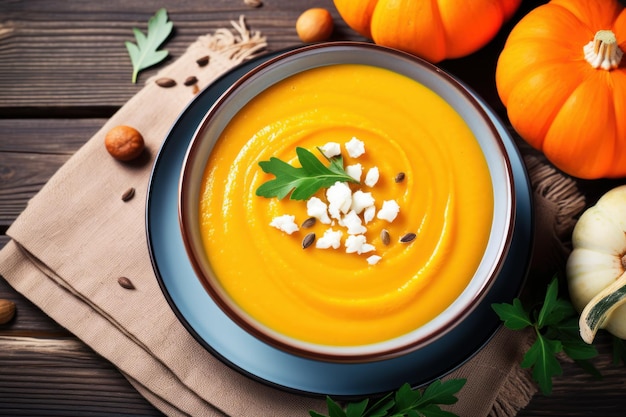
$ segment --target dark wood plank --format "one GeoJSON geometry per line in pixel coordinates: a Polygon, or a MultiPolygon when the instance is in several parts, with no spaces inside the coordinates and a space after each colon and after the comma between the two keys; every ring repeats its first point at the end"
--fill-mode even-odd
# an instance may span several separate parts
{"type": "Polygon", "coordinates": [[[600,356],[591,360],[602,376],[601,380],[597,379],[570,361],[562,360],[563,374],[553,379],[554,384],[551,396],[545,396],[539,393],[535,395],[529,405],[519,413],[517,417],[530,417],[557,416],[561,417],[586,416],[622,417],[626,408],[626,398],[623,394],[626,387],[626,381],[624,377],[626,370],[624,364],[614,364],[611,352],[612,344],[612,338],[607,332],[601,332],[594,343],[600,351],[600,356]]]}
{"type": "Polygon", "coordinates": [[[47,181],[58,169],[74,153],[104,124],[105,119],[0,119],[0,233],[4,233],[9,226],[24,209],[29,199],[36,194],[47,181]]]}
{"type": "Polygon", "coordinates": [[[107,118],[95,119],[81,119],[77,118],[65,119],[41,118],[43,119],[0,119],[0,153],[49,154],[71,156],[106,122],[107,118]]]}
{"type": "Polygon", "coordinates": [[[129,99],[158,68],[153,68],[141,74],[138,84],[131,84],[131,63],[124,45],[125,41],[134,41],[132,28],[137,27],[145,31],[147,19],[160,7],[166,7],[176,31],[164,47],[170,51],[170,61],[176,59],[198,36],[214,32],[217,28],[229,27],[229,21],[236,20],[243,14],[252,29],[261,31],[270,41],[268,50],[277,50],[300,43],[295,30],[295,21],[298,15],[308,7],[326,7],[333,10],[337,19],[336,38],[361,39],[355,33],[347,28],[338,17],[331,0],[267,1],[260,8],[251,8],[241,0],[196,2],[192,1],[166,0],[158,4],[140,3],[118,0],[91,2],[77,2],[35,0],[26,2],[3,2],[0,18],[0,113],[27,116],[38,113],[44,107],[62,114],[79,111],[86,112],[85,106],[111,112],[129,99]]]}
{"type": "MultiPolygon", "coordinates": [[[[1,275],[0,278],[0,299],[6,299],[12,301],[16,304],[16,312],[12,321],[0,326],[0,336],[49,337],[71,337],[71,333],[57,323],[42,312],[36,305],[13,289],[1,275]]],[[[0,249],[3,245],[2,239],[0,240],[0,249]]]]}
{"type": "Polygon", "coordinates": [[[0,367],[1,371],[0,384],[0,415],[23,416],[123,416],[128,415],[161,416],[162,414],[146,401],[110,363],[73,338],[36,338],[0,336],[0,367]]]}

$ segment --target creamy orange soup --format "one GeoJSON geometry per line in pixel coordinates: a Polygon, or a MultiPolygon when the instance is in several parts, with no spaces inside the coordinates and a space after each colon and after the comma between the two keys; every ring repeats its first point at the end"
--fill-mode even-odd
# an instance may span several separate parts
{"type": "Polygon", "coordinates": [[[204,244],[213,269],[227,292],[249,314],[276,331],[303,341],[338,346],[362,345],[387,340],[404,334],[431,320],[451,304],[467,285],[479,263],[487,243],[493,212],[493,192],[486,162],[472,133],[458,114],[431,90],[408,78],[386,70],[362,65],[336,65],[304,71],[273,86],[247,104],[229,124],[217,142],[208,162],[203,180],[199,207],[204,244]],[[258,164],[274,156],[297,166],[296,146],[307,148],[324,160],[316,148],[329,142],[341,143],[345,165],[360,163],[364,169],[379,167],[380,179],[371,190],[365,185],[351,184],[351,188],[371,192],[379,209],[383,200],[395,200],[401,208],[394,222],[374,218],[367,226],[366,238],[377,250],[367,254],[346,253],[344,245],[337,249],[302,248],[303,236],[314,231],[319,239],[330,226],[318,222],[310,229],[302,229],[290,235],[269,225],[274,218],[286,214],[294,215],[298,225],[308,218],[305,201],[259,197],[254,194],[259,185],[275,177],[263,172],[258,164]],[[343,147],[354,136],[365,143],[366,154],[356,159],[349,157],[343,147]],[[399,238],[409,232],[417,233],[410,243],[399,243],[399,238]],[[381,229],[388,230],[391,240],[387,246],[381,242],[381,229]],[[382,257],[378,263],[371,265],[365,260],[372,253],[382,257]],[[404,181],[397,183],[394,179],[399,172],[405,173],[404,181]]]}

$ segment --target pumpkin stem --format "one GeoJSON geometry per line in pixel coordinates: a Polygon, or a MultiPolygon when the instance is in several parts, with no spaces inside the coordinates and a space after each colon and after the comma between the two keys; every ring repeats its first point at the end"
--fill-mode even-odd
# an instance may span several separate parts
{"type": "Polygon", "coordinates": [[[617,68],[621,61],[624,52],[619,48],[615,34],[610,30],[600,30],[595,35],[593,40],[583,47],[583,49],[586,61],[595,69],[601,68],[605,70],[609,70],[617,68]]]}

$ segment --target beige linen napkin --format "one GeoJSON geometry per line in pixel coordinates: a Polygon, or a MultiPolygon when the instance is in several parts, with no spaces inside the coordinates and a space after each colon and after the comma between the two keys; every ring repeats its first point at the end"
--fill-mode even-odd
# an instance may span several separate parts
{"type": "MultiPolygon", "coordinates": [[[[324,400],[286,393],[259,383],[232,370],[206,351],[181,325],[162,294],[151,265],[145,230],[145,200],[152,162],[171,125],[194,96],[194,89],[183,84],[187,76],[196,75],[200,88],[208,85],[221,74],[264,48],[265,40],[260,34],[247,30],[242,17],[231,30],[224,29],[200,38],[178,59],[156,76],[173,78],[179,84],[167,89],[157,86],[152,80],[105,124],[50,180],[10,228],[8,234],[12,239],[0,253],[0,272],[11,285],[101,355],[113,363],[151,403],[168,415],[219,416],[306,416],[309,409],[325,411],[324,400]],[[120,163],[112,159],[103,146],[103,138],[107,131],[119,124],[129,124],[143,133],[148,148],[144,160],[136,163],[120,163]],[[134,290],[123,289],[117,282],[119,276],[129,277],[135,286],[134,290]],[[124,203],[120,196],[130,187],[137,189],[134,198],[124,203]],[[195,60],[210,55],[210,65],[199,67],[195,60]]],[[[447,377],[463,377],[469,379],[452,410],[463,416],[512,416],[530,400],[536,388],[518,365],[528,342],[527,334],[502,328],[478,355],[447,377]]],[[[550,206],[545,211],[549,227],[559,208],[550,206]]]]}

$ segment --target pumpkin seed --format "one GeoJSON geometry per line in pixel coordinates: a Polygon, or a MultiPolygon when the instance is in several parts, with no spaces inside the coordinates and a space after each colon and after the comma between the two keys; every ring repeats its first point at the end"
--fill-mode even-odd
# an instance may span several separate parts
{"type": "Polygon", "coordinates": [[[400,238],[400,242],[404,243],[408,243],[412,241],[416,238],[416,234],[411,232],[409,233],[407,233],[400,238]]]}
{"type": "Polygon", "coordinates": [[[191,86],[197,83],[198,81],[198,79],[194,76],[190,76],[185,79],[184,84],[186,86],[191,86]]]}
{"type": "Polygon", "coordinates": [[[315,240],[316,236],[315,233],[308,233],[304,238],[302,242],[302,248],[305,249],[312,245],[315,240]]]}
{"type": "Polygon", "coordinates": [[[122,195],[121,197],[122,201],[126,202],[130,200],[134,197],[135,193],[135,189],[132,187],[131,187],[125,191],[122,195]]]}
{"type": "Polygon", "coordinates": [[[204,56],[196,60],[197,65],[201,67],[207,66],[210,61],[210,57],[208,56],[204,56]]]}
{"type": "Polygon", "coordinates": [[[301,227],[304,228],[309,228],[313,227],[316,223],[316,218],[314,217],[309,217],[302,223],[301,227]]]}
{"type": "Polygon", "coordinates": [[[118,284],[122,287],[130,290],[135,289],[135,287],[129,278],[123,276],[118,278],[118,284]]]}
{"type": "Polygon", "coordinates": [[[385,229],[382,229],[380,235],[381,240],[383,244],[387,246],[388,245],[390,244],[390,236],[389,232],[385,229]]]}
{"type": "Polygon", "coordinates": [[[176,85],[176,81],[170,78],[160,78],[155,81],[155,83],[159,86],[165,88],[169,88],[174,86],[176,85]]]}

